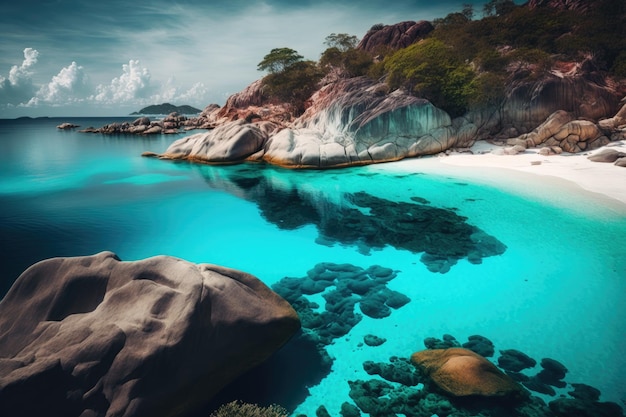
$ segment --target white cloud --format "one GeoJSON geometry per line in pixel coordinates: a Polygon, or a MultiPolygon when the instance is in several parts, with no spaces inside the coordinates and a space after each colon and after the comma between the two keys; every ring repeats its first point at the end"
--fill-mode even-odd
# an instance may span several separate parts
{"type": "Polygon", "coordinates": [[[181,103],[199,105],[205,106],[204,105],[208,104],[208,95],[209,91],[203,83],[200,82],[195,84],[189,89],[185,91],[176,97],[176,101],[181,103]]]}
{"type": "Polygon", "coordinates": [[[151,71],[147,68],[142,66],[139,60],[130,60],[128,64],[123,64],[123,74],[113,79],[109,85],[100,84],[96,87],[96,91],[89,99],[95,103],[108,104],[140,105],[147,104],[158,104],[164,102],[173,102],[185,104],[205,105],[208,91],[203,83],[197,83],[186,90],[177,84],[175,78],[171,77],[164,83],[152,82],[151,71]]]}
{"type": "Polygon", "coordinates": [[[8,78],[0,76],[0,103],[6,104],[17,105],[27,102],[32,97],[37,88],[33,85],[31,68],[37,63],[39,52],[32,48],[25,48],[23,52],[24,56],[24,60],[20,66],[15,65],[11,67],[8,78]]]}
{"type": "Polygon", "coordinates": [[[60,105],[81,102],[90,94],[87,76],[82,66],[78,66],[76,62],[72,62],[69,66],[62,68],[58,74],[52,77],[52,80],[47,84],[42,86],[33,98],[29,101],[28,105],[35,106],[44,103],[55,105],[60,105]]]}
{"type": "Polygon", "coordinates": [[[109,85],[100,84],[96,89],[96,93],[92,98],[94,101],[108,104],[131,102],[145,103],[153,93],[154,90],[150,83],[151,79],[150,71],[146,68],[141,66],[140,61],[131,59],[128,64],[122,65],[123,74],[113,79],[109,85]]]}
{"type": "Polygon", "coordinates": [[[191,87],[186,90],[177,84],[175,77],[170,77],[166,83],[162,85],[159,92],[150,97],[151,102],[154,103],[173,102],[177,104],[188,104],[198,106],[205,106],[207,103],[209,90],[207,88],[204,84],[200,82],[196,83],[191,87]]]}

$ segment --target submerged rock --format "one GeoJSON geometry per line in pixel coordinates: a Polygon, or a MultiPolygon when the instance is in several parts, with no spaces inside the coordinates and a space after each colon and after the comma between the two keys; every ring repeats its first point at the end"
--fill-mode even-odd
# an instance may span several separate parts
{"type": "Polygon", "coordinates": [[[238,375],[265,360],[298,330],[300,322],[291,306],[256,278],[243,272],[208,264],[197,265],[176,258],[161,256],[133,262],[123,262],[111,252],[104,252],[93,256],[51,259],[35,264],[21,275],[0,304],[0,415],[11,416],[21,415],[72,416],[101,415],[131,416],[142,415],[178,415],[197,408],[238,375]]]}
{"type": "Polygon", "coordinates": [[[535,360],[524,353],[515,349],[510,349],[506,350],[501,350],[500,353],[501,355],[498,359],[498,364],[501,368],[511,372],[519,372],[524,369],[533,368],[537,364],[536,360],[535,360]]]}
{"type": "Polygon", "coordinates": [[[523,396],[524,389],[485,358],[468,349],[460,348],[451,348],[447,349],[434,349],[417,352],[411,356],[411,361],[417,366],[442,389],[453,396],[459,397],[476,395],[488,397],[508,397],[515,398],[523,396]]]}

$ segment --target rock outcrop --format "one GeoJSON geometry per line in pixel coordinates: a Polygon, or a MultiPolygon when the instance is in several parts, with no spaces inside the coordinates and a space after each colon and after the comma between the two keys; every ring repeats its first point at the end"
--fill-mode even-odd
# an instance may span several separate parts
{"type": "Polygon", "coordinates": [[[591,150],[596,149],[609,143],[610,139],[605,135],[598,125],[588,120],[575,120],[573,114],[560,110],[549,116],[545,122],[544,122],[531,132],[512,138],[507,141],[507,145],[520,146],[524,148],[539,147],[557,147],[563,151],[571,153],[576,153],[585,150],[591,150]]]}
{"type": "Polygon", "coordinates": [[[290,305],[252,275],[210,264],[193,264],[176,258],[161,256],[133,262],[122,262],[110,251],[91,256],[45,260],[31,267],[21,275],[0,304],[0,416],[105,416],[184,415],[208,400],[232,379],[263,361],[288,340],[300,327],[299,319],[290,305]]]}
{"type": "Polygon", "coordinates": [[[58,129],[63,130],[68,130],[73,129],[79,127],[79,125],[67,122],[65,122],[57,126],[58,129]]]}
{"type": "Polygon", "coordinates": [[[419,368],[440,388],[452,396],[460,397],[477,395],[487,397],[502,397],[519,398],[524,396],[524,389],[485,358],[468,349],[460,348],[450,348],[446,349],[430,349],[414,353],[411,357],[411,362],[419,368]]]}
{"type": "Polygon", "coordinates": [[[409,157],[439,153],[451,147],[465,147],[473,144],[473,136],[465,131],[457,136],[457,130],[447,113],[425,100],[410,95],[400,90],[389,93],[387,85],[364,77],[339,80],[326,86],[312,96],[310,106],[304,114],[287,126],[261,118],[250,123],[243,121],[229,122],[209,133],[182,139],[172,144],[161,157],[172,159],[185,159],[213,163],[247,160],[261,160],[278,165],[293,168],[330,168],[398,160],[409,157]],[[254,140],[243,140],[241,130],[253,133],[254,140]]]}
{"type": "Polygon", "coordinates": [[[433,25],[427,21],[406,21],[391,25],[375,25],[369,30],[356,48],[375,54],[379,53],[381,49],[397,49],[406,47],[422,39],[434,29],[433,25]]]}
{"type": "Polygon", "coordinates": [[[505,128],[514,128],[519,133],[525,133],[530,132],[546,120],[550,115],[559,110],[571,113],[573,117],[577,119],[598,120],[614,114],[618,111],[620,95],[607,86],[607,80],[593,74],[583,72],[583,73],[566,76],[559,74],[548,74],[535,81],[514,83],[507,87],[506,97],[501,112],[501,125],[505,128]]]}
{"type": "Polygon", "coordinates": [[[206,133],[201,133],[180,139],[171,144],[162,157],[170,159],[183,159],[196,162],[215,163],[232,163],[259,159],[257,154],[262,153],[269,136],[277,127],[270,122],[254,123],[247,123],[243,120],[228,122],[206,133]]]}
{"type": "Polygon", "coordinates": [[[268,162],[282,166],[304,168],[323,168],[370,164],[376,162],[393,161],[420,155],[435,154],[456,145],[452,122],[448,114],[434,106],[426,100],[417,98],[399,90],[389,93],[386,84],[373,82],[365,77],[340,81],[324,87],[312,97],[312,104],[302,116],[294,122],[293,127],[281,130],[268,141],[263,159],[268,162]]]}
{"type": "Polygon", "coordinates": [[[261,82],[256,82],[240,93],[231,97],[223,108],[212,108],[207,114],[217,128],[209,132],[195,135],[175,141],[160,157],[167,159],[180,159],[208,163],[233,163],[245,161],[263,161],[288,168],[334,168],[400,160],[404,158],[436,154],[453,149],[467,148],[477,140],[493,137],[511,146],[509,154],[520,153],[531,147],[545,147],[544,154],[573,153],[596,149],[625,136],[626,107],[618,111],[617,94],[600,80],[592,81],[586,75],[565,76],[547,75],[542,79],[511,86],[501,107],[478,109],[452,120],[447,113],[424,100],[400,90],[390,91],[386,83],[374,81],[366,77],[341,79],[323,86],[309,99],[307,111],[295,120],[290,120],[287,106],[270,102],[263,94],[261,82]],[[609,114],[616,114],[612,118],[594,122],[609,114]]]}
{"type": "Polygon", "coordinates": [[[586,14],[591,11],[594,6],[593,1],[587,0],[530,0],[528,4],[528,8],[534,9],[540,7],[551,7],[560,10],[574,10],[580,13],[586,14]]]}

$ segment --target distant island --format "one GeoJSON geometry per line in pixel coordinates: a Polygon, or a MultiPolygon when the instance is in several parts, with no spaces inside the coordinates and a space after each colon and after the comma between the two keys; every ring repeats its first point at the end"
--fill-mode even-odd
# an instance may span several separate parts
{"type": "Polygon", "coordinates": [[[157,105],[151,105],[141,109],[137,112],[130,113],[130,115],[142,115],[146,114],[155,115],[166,115],[171,113],[176,112],[180,114],[199,114],[202,110],[193,107],[188,105],[176,106],[169,103],[164,103],[157,105]]]}

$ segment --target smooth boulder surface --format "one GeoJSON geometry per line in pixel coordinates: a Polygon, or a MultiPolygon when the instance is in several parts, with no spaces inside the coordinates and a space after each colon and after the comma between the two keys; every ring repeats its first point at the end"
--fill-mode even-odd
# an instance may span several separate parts
{"type": "Polygon", "coordinates": [[[389,93],[386,84],[374,82],[364,77],[360,77],[339,81],[324,87],[312,97],[312,104],[302,116],[294,122],[292,127],[283,129],[268,140],[263,158],[267,162],[278,165],[297,168],[326,168],[359,165],[398,160],[409,157],[439,153],[453,146],[461,146],[466,144],[458,144],[449,115],[426,100],[412,96],[400,90],[389,93]]]}
{"type": "Polygon", "coordinates": [[[414,353],[411,357],[411,362],[423,371],[437,386],[453,396],[460,397],[475,395],[489,397],[519,397],[524,391],[522,387],[501,371],[492,363],[483,357],[468,349],[460,348],[450,348],[448,349],[430,349],[414,353]]]}
{"type": "Polygon", "coordinates": [[[557,147],[566,152],[575,153],[585,150],[596,149],[609,143],[611,141],[604,134],[598,125],[588,120],[575,120],[573,114],[567,112],[562,110],[558,110],[550,115],[542,124],[530,132],[508,140],[506,144],[527,147],[545,146],[546,147],[557,147]]]}
{"type": "Polygon", "coordinates": [[[174,257],[161,256],[125,263],[110,251],[91,256],[49,259],[33,265],[22,274],[0,304],[0,415],[7,416],[167,416],[183,415],[207,402],[214,394],[240,374],[262,362],[287,341],[300,327],[299,318],[289,304],[256,278],[246,273],[210,264],[194,264],[174,257]]]}
{"type": "Polygon", "coordinates": [[[226,123],[206,133],[200,133],[179,139],[170,145],[162,157],[172,159],[186,159],[198,162],[219,163],[240,162],[263,149],[269,135],[264,130],[262,125],[249,123],[239,120],[226,123]]]}
{"type": "Polygon", "coordinates": [[[168,159],[183,159],[196,162],[219,163],[250,161],[262,161],[290,168],[333,168],[399,160],[408,157],[436,154],[454,146],[467,147],[473,143],[473,139],[464,132],[458,136],[449,115],[426,100],[415,97],[399,90],[390,93],[386,84],[373,81],[365,77],[357,77],[338,81],[325,86],[312,96],[310,106],[305,113],[287,126],[276,123],[271,117],[264,118],[261,111],[248,117],[250,121],[242,119],[227,121],[212,131],[183,138],[173,143],[160,157],[168,159]]]}
{"type": "Polygon", "coordinates": [[[591,155],[587,158],[594,162],[614,163],[620,159],[626,157],[626,152],[621,152],[615,149],[608,148],[591,155]]]}

